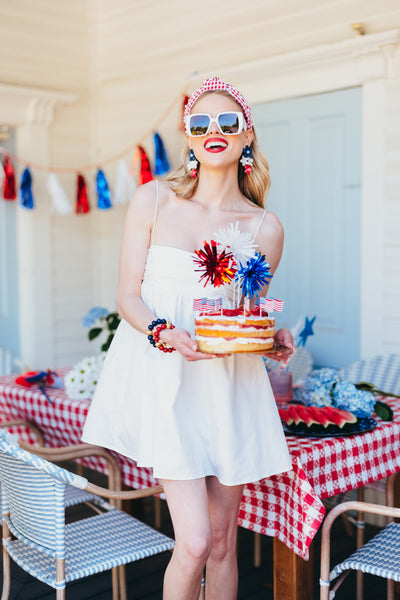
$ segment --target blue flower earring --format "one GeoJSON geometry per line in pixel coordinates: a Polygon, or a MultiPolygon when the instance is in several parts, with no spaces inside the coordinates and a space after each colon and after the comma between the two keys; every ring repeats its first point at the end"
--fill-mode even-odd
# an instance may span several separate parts
{"type": "Polygon", "coordinates": [[[197,168],[199,163],[198,162],[192,149],[190,149],[189,153],[189,157],[188,168],[191,172],[191,174],[192,178],[196,178],[197,174],[197,168]]]}
{"type": "Polygon", "coordinates": [[[249,174],[252,170],[252,168],[254,161],[253,156],[252,158],[253,153],[251,147],[247,144],[243,149],[242,158],[241,156],[240,162],[243,166],[244,168],[245,174],[249,174]]]}

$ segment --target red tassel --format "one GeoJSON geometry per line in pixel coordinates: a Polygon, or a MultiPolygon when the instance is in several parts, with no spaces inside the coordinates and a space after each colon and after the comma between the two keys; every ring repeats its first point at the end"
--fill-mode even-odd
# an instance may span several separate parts
{"type": "Polygon", "coordinates": [[[143,147],[142,146],[138,146],[140,154],[141,161],[140,174],[139,172],[138,185],[146,183],[153,180],[153,176],[151,172],[149,160],[143,147]]]}
{"type": "Polygon", "coordinates": [[[15,173],[13,165],[9,157],[5,156],[3,167],[5,175],[3,183],[3,196],[4,200],[9,200],[11,201],[16,199],[16,188],[15,173]]]}
{"type": "Polygon", "coordinates": [[[184,114],[186,106],[189,100],[189,96],[185,95],[183,97],[181,113],[181,117],[179,123],[179,130],[184,132],[185,131],[184,118],[184,114]]]}
{"type": "Polygon", "coordinates": [[[78,174],[77,179],[77,189],[76,206],[75,210],[76,214],[85,214],[90,211],[90,207],[88,199],[87,187],[86,182],[84,178],[81,174],[78,174]]]}

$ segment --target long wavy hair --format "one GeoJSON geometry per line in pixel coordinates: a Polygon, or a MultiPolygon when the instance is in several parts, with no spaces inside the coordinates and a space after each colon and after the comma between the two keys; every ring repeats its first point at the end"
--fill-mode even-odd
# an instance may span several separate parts
{"type": "MultiPolygon", "coordinates": [[[[238,183],[241,193],[257,206],[264,207],[266,199],[270,186],[270,179],[268,162],[260,149],[257,139],[256,133],[253,126],[253,133],[254,137],[251,146],[254,162],[252,166],[252,170],[250,174],[245,174],[244,169],[240,162],[238,164],[238,183]]],[[[166,179],[177,196],[187,199],[190,199],[195,193],[198,183],[198,179],[201,169],[200,162],[197,168],[197,177],[193,178],[190,171],[187,166],[189,159],[189,147],[185,145],[181,165],[167,176],[166,179]]],[[[201,95],[201,99],[207,94],[219,94],[234,100],[234,98],[227,92],[223,90],[214,90],[201,95]]],[[[243,112],[241,106],[237,103],[241,111],[243,112]]]]}

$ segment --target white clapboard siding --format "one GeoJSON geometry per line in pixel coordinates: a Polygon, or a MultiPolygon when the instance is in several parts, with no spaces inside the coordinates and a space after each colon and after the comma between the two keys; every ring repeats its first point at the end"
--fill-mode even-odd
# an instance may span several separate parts
{"type": "Polygon", "coordinates": [[[0,82],[35,87],[65,90],[76,90],[87,87],[88,71],[88,23],[87,2],[79,0],[58,1],[50,0],[15,0],[1,3],[0,33],[1,43],[0,82]]]}

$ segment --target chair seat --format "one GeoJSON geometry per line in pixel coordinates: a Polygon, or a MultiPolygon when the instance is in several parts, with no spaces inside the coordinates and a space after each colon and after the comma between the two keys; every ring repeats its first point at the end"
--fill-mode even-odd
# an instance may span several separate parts
{"type": "Polygon", "coordinates": [[[347,559],[334,567],[330,574],[331,581],[337,577],[342,572],[350,569],[357,570],[379,576],[396,581],[400,581],[400,523],[390,523],[381,531],[347,559]]]}
{"type": "MultiPolygon", "coordinates": [[[[65,579],[66,583],[125,564],[169,550],[174,547],[174,541],[145,524],[130,516],[122,511],[115,510],[66,525],[65,570],[65,579]],[[123,531],[125,536],[115,535],[115,531],[123,531]]],[[[24,570],[43,582],[54,588],[62,586],[56,584],[56,575],[55,560],[39,551],[28,547],[18,540],[6,540],[5,545],[10,555],[24,570]]]]}

